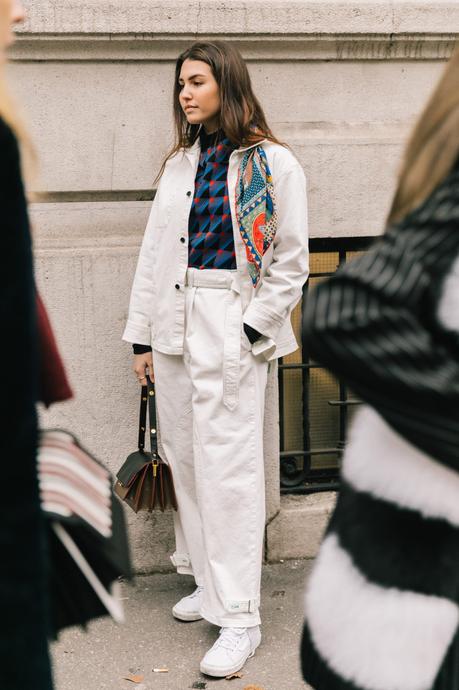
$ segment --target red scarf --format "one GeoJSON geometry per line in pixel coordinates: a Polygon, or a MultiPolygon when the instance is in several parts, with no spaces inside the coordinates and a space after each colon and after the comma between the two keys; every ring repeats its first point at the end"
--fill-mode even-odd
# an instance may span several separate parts
{"type": "Polygon", "coordinates": [[[36,294],[36,301],[38,328],[39,372],[39,384],[38,399],[48,407],[53,403],[66,400],[73,396],[56,342],[47,312],[38,292],[36,294]]]}

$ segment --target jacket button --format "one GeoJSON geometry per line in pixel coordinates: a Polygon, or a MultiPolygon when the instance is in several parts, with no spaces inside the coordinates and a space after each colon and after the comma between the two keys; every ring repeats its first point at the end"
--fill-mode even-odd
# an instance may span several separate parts
{"type": "Polygon", "coordinates": [[[177,282],[175,285],[175,289],[178,290],[180,289],[180,286],[177,282]]]}
{"type": "Polygon", "coordinates": [[[186,239],[185,241],[185,237],[181,237],[180,240],[181,243],[185,243],[186,239]]]}
{"type": "Polygon", "coordinates": [[[191,191],[187,191],[187,193],[186,193],[189,198],[191,195],[191,191]]]}

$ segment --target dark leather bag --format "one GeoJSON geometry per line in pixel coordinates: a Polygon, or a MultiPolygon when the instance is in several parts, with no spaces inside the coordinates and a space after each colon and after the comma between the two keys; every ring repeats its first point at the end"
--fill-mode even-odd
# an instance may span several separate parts
{"type": "Polygon", "coordinates": [[[141,393],[139,434],[138,439],[138,450],[129,455],[117,474],[117,480],[114,487],[115,494],[132,508],[136,513],[140,510],[152,511],[158,509],[164,512],[167,508],[177,510],[177,502],[171,469],[158,455],[155,392],[154,384],[147,378],[147,386],[142,386],[141,393]],[[145,438],[147,423],[147,407],[149,418],[151,452],[145,451],[145,438]]]}

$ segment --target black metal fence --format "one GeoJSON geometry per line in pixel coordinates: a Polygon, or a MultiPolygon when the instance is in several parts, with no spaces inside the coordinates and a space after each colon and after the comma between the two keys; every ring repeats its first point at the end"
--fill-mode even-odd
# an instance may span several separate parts
{"type": "Polygon", "coordinates": [[[338,238],[314,239],[310,241],[311,272],[309,280],[304,289],[302,302],[294,315],[294,326],[301,343],[301,353],[279,360],[280,442],[280,473],[281,493],[299,494],[338,489],[340,462],[346,439],[346,429],[353,407],[360,402],[350,396],[346,386],[309,358],[307,340],[302,336],[301,317],[308,291],[317,282],[329,276],[340,266],[358,253],[365,251],[375,239],[371,237],[353,237],[349,238],[338,238]]]}

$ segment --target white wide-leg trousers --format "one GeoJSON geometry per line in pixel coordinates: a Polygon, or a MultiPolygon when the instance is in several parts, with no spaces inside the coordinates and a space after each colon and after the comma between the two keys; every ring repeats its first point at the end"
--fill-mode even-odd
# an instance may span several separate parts
{"type": "Polygon", "coordinates": [[[268,364],[264,359],[253,355],[242,325],[242,313],[237,273],[232,271],[187,269],[184,355],[169,355],[153,351],[160,448],[164,458],[171,465],[180,509],[174,514],[176,549],[172,559],[179,573],[194,575],[196,583],[205,587],[201,614],[206,620],[219,626],[251,627],[260,623],[259,608],[262,555],[265,520],[265,497],[263,451],[263,413],[268,364]]]}

